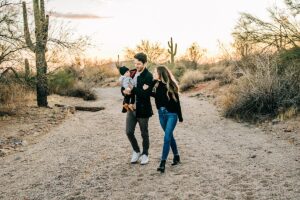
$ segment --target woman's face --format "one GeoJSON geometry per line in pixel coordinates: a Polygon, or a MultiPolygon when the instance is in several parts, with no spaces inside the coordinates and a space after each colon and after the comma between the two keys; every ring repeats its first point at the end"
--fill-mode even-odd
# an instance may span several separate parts
{"type": "Polygon", "coordinates": [[[159,76],[156,68],[155,68],[153,73],[153,77],[155,80],[159,80],[159,76]]]}

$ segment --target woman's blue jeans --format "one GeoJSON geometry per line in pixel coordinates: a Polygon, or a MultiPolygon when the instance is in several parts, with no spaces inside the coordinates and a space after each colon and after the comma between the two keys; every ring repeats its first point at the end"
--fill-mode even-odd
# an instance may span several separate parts
{"type": "Polygon", "coordinates": [[[159,117],[159,118],[161,126],[163,129],[165,133],[164,137],[164,141],[162,155],[161,160],[167,160],[168,155],[171,147],[172,150],[174,155],[179,155],[175,139],[173,135],[173,132],[176,126],[178,119],[178,117],[176,113],[172,113],[167,111],[166,108],[162,107],[158,109],[159,117]]]}

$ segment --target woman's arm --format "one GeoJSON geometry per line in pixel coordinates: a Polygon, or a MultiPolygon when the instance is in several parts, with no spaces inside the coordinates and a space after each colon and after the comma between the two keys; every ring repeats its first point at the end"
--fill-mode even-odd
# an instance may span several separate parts
{"type": "Polygon", "coordinates": [[[181,108],[179,96],[177,93],[176,95],[175,95],[178,100],[177,105],[177,112],[179,120],[179,122],[183,122],[183,120],[181,108]]]}
{"type": "Polygon", "coordinates": [[[132,88],[132,92],[140,98],[142,99],[146,99],[147,97],[151,96],[152,89],[151,85],[152,85],[153,78],[151,74],[150,77],[149,75],[145,81],[145,85],[148,85],[149,87],[147,89],[135,87],[132,88]]]}

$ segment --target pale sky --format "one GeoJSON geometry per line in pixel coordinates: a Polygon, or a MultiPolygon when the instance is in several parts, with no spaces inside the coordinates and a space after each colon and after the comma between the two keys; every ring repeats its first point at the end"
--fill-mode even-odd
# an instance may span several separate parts
{"type": "Polygon", "coordinates": [[[167,42],[171,36],[178,45],[178,54],[183,54],[192,42],[196,42],[203,48],[208,49],[209,54],[218,54],[218,40],[227,44],[232,41],[231,33],[239,17],[239,12],[249,12],[261,18],[268,18],[267,8],[275,4],[281,4],[283,0],[49,0],[47,4],[47,10],[55,13],[52,17],[56,16],[63,20],[70,21],[71,25],[75,28],[77,34],[90,36],[93,43],[96,47],[89,50],[87,54],[101,58],[116,58],[118,54],[123,55],[125,47],[135,47],[141,40],[146,39],[152,42],[159,42],[163,47],[167,48],[167,42]]]}

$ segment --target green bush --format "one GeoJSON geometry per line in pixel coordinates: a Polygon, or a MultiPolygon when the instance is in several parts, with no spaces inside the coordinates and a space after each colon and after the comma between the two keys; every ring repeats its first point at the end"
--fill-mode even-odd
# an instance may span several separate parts
{"type": "Polygon", "coordinates": [[[63,68],[57,71],[50,75],[48,79],[49,87],[49,92],[52,93],[64,96],[79,97],[84,99],[85,100],[96,100],[97,98],[96,94],[88,88],[90,88],[91,87],[87,85],[89,84],[79,80],[79,79],[83,78],[78,74],[80,74],[75,68],[69,67],[67,68],[63,68]]]}
{"type": "Polygon", "coordinates": [[[49,92],[61,95],[67,95],[68,91],[73,87],[76,81],[76,73],[70,68],[64,68],[57,71],[53,74],[48,77],[48,82],[49,92]]]}

